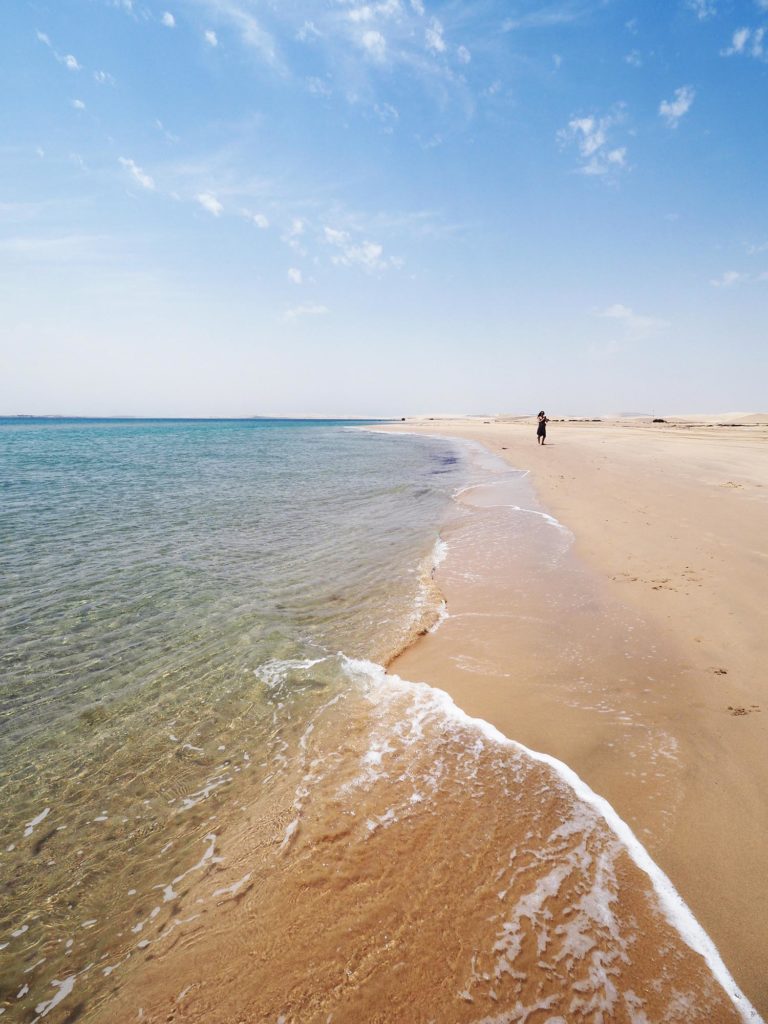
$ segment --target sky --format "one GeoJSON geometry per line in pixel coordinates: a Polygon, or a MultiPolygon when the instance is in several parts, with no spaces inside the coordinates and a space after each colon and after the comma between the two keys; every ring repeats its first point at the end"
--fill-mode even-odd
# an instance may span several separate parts
{"type": "Polygon", "coordinates": [[[768,0],[110,0],[17,0],[5,6],[0,66],[0,414],[214,416],[395,416],[437,412],[583,414],[766,411],[768,401],[768,0]]]}

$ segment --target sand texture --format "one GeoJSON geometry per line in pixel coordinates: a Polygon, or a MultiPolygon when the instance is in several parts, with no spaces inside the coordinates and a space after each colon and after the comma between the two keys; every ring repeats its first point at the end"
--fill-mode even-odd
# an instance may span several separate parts
{"type": "MultiPolygon", "coordinates": [[[[449,618],[439,631],[424,638],[393,663],[393,672],[446,689],[465,710],[496,725],[504,734],[565,761],[627,821],[671,879],[716,944],[731,973],[764,1016],[768,1010],[768,840],[768,416],[728,416],[652,424],[648,421],[550,422],[546,446],[536,445],[534,419],[419,419],[394,428],[476,440],[530,476],[532,505],[551,514],[573,534],[572,546],[555,571],[541,568],[537,553],[497,541],[473,543],[461,526],[446,538],[452,553],[436,580],[447,597],[449,618]]],[[[502,529],[502,509],[487,507],[486,533],[502,529]]],[[[475,504],[493,506],[493,499],[480,495],[475,504]]]]}

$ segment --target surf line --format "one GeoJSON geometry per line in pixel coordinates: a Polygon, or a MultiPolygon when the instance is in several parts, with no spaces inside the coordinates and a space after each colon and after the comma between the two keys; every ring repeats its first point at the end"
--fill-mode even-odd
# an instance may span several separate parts
{"type": "Polygon", "coordinates": [[[486,720],[470,716],[459,707],[448,693],[427,683],[405,680],[373,662],[342,656],[343,662],[353,673],[358,672],[383,687],[392,687],[427,696],[432,704],[446,716],[478,731],[490,741],[504,747],[510,747],[551,768],[581,802],[593,808],[621,843],[634,863],[649,879],[656,895],[663,915],[690,948],[704,959],[714,977],[731,1001],[745,1024],[766,1024],[728,970],[712,940],[699,923],[667,875],[655,862],[629,826],[606,799],[598,794],[567,764],[548,754],[536,751],[507,736],[486,720]]]}

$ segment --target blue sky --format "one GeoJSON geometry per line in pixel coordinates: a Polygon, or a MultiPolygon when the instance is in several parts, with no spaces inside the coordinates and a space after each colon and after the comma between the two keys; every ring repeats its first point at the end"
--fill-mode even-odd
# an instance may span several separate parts
{"type": "Polygon", "coordinates": [[[6,7],[0,59],[3,92],[0,185],[0,412],[163,415],[397,415],[433,411],[590,413],[765,410],[768,375],[768,0],[578,0],[433,2],[429,0],[18,0],[6,7]]]}

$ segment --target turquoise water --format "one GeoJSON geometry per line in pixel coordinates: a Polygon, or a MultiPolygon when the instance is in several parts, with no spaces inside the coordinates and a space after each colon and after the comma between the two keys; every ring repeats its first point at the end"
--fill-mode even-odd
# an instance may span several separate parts
{"type": "Polygon", "coordinates": [[[428,583],[439,523],[467,471],[464,457],[449,441],[369,433],[338,422],[65,420],[0,419],[0,524],[2,579],[0,602],[0,960],[0,1003],[10,1019],[33,1020],[59,978],[115,951],[138,910],[133,896],[174,871],[187,870],[213,812],[223,818],[244,784],[268,786],[315,709],[347,683],[330,654],[384,661],[426,625],[434,612],[428,583]]]}

